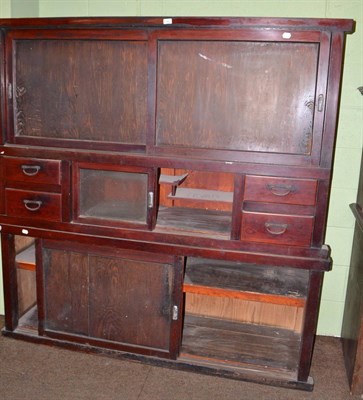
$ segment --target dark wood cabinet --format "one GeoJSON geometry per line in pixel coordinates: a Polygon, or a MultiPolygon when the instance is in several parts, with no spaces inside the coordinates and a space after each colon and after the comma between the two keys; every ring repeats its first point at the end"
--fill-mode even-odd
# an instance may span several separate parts
{"type": "Polygon", "coordinates": [[[42,334],[50,337],[67,338],[66,334],[75,335],[80,343],[92,343],[104,347],[117,348],[159,356],[175,358],[179,350],[181,330],[182,295],[179,289],[182,281],[182,258],[145,252],[125,250],[121,251],[105,246],[92,248],[78,244],[44,241],[39,243],[38,263],[44,292],[43,301],[39,303],[40,311],[43,316],[40,326],[42,334]]]}
{"type": "Polygon", "coordinates": [[[354,24],[352,20],[252,18],[179,18],[170,19],[153,18],[1,19],[1,102],[0,215],[6,318],[5,335],[36,342],[57,344],[80,350],[108,353],[157,365],[282,386],[311,390],[314,382],[309,375],[323,274],[331,268],[329,250],[324,241],[345,34],[353,32],[354,24]],[[14,246],[17,238],[27,236],[35,243],[33,303],[23,307],[18,288],[23,286],[16,267],[23,264],[14,246]]]}

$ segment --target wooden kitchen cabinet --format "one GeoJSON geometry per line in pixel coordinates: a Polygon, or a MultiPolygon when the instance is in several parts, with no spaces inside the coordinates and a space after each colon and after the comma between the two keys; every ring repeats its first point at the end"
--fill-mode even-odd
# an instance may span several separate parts
{"type": "Polygon", "coordinates": [[[345,35],[354,31],[353,20],[253,18],[68,18],[1,20],[1,103],[0,216],[6,317],[3,334],[20,339],[113,355],[166,367],[312,391],[313,381],[309,375],[323,274],[331,268],[329,249],[324,242],[345,35]],[[24,236],[35,238],[36,304],[28,310],[19,306],[15,237],[24,236]]]}

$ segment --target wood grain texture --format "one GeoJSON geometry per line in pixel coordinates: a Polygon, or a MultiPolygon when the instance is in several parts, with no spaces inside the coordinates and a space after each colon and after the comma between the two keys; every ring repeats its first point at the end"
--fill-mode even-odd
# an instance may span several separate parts
{"type": "Polygon", "coordinates": [[[35,271],[28,269],[19,269],[18,265],[17,275],[18,285],[18,298],[19,316],[21,316],[32,307],[36,304],[36,284],[35,271]]]}
{"type": "Polygon", "coordinates": [[[90,336],[114,341],[163,349],[169,349],[171,311],[171,293],[173,281],[173,275],[171,267],[167,265],[93,256],[90,259],[90,336]]]}
{"type": "Polygon", "coordinates": [[[159,210],[156,228],[161,231],[177,231],[183,233],[188,233],[186,232],[202,235],[217,236],[217,237],[221,235],[226,238],[230,237],[231,223],[231,216],[229,212],[199,209],[192,209],[176,207],[167,208],[162,206],[159,210]]]}
{"type": "Polygon", "coordinates": [[[315,78],[317,65],[318,49],[317,44],[280,43],[197,41],[165,41],[159,43],[157,102],[157,133],[156,143],[161,146],[180,146],[196,148],[255,151],[297,154],[310,154],[312,146],[312,110],[315,100],[315,78]]]}
{"type": "Polygon", "coordinates": [[[302,246],[309,246],[311,243],[311,239],[314,221],[313,217],[303,216],[297,216],[261,213],[243,212],[242,215],[242,224],[241,239],[251,241],[302,246]]]}
{"type": "Polygon", "coordinates": [[[272,203],[306,205],[315,205],[317,188],[317,181],[313,180],[302,180],[287,178],[266,177],[256,176],[246,176],[244,196],[245,201],[267,202],[272,203]]]}
{"type": "Polygon", "coordinates": [[[289,299],[279,299],[279,303],[273,296],[266,296],[265,300],[261,294],[257,300],[252,297],[249,299],[245,292],[242,293],[246,298],[236,298],[225,296],[216,296],[215,293],[203,294],[190,292],[188,291],[185,297],[185,312],[189,315],[208,317],[243,323],[249,323],[264,326],[270,326],[292,330],[297,332],[301,332],[303,322],[304,310],[302,306],[304,301],[300,300],[299,304],[293,304],[298,301],[293,301],[289,305],[289,299]]]}
{"type": "Polygon", "coordinates": [[[103,141],[132,144],[144,144],[146,140],[147,44],[142,41],[75,40],[38,40],[16,40],[16,52],[15,63],[16,79],[14,86],[16,93],[16,118],[15,135],[24,136],[103,141]]]}
{"type": "Polygon", "coordinates": [[[20,158],[6,157],[4,165],[5,167],[4,173],[7,181],[14,181],[35,184],[52,184],[57,185],[61,184],[61,161],[57,160],[45,160],[30,158],[20,158]]]}
{"type": "Polygon", "coordinates": [[[87,335],[89,330],[89,293],[88,289],[89,281],[88,263],[87,256],[81,253],[61,251],[62,250],[45,250],[43,253],[45,316],[45,329],[55,330],[79,334],[83,335],[87,335]]]}
{"type": "Polygon", "coordinates": [[[256,325],[241,324],[209,318],[191,317],[186,318],[184,330],[182,353],[187,354],[196,355],[210,359],[225,360],[227,356],[231,363],[235,364],[242,363],[246,363],[264,365],[267,367],[277,367],[292,370],[296,370],[297,365],[296,360],[299,351],[300,341],[300,335],[291,331],[285,330],[278,330],[267,327],[256,327],[256,325]]]}
{"type": "Polygon", "coordinates": [[[62,217],[61,199],[61,195],[57,193],[52,193],[28,190],[6,189],[5,193],[6,209],[8,215],[38,220],[61,221],[62,217]],[[24,202],[30,202],[28,206],[24,202]]]}
{"type": "Polygon", "coordinates": [[[266,294],[274,294],[289,297],[302,298],[306,297],[309,275],[307,270],[300,270],[293,268],[257,265],[234,262],[229,262],[225,260],[218,260],[188,257],[185,270],[185,284],[227,289],[235,291],[245,291],[266,294]]]}
{"type": "MultiPolygon", "coordinates": [[[[356,222],[354,235],[351,261],[347,286],[347,290],[341,336],[342,338],[344,359],[351,390],[352,394],[363,394],[363,271],[362,267],[363,253],[363,239],[362,228],[356,222]]],[[[362,196],[360,191],[359,196],[360,200],[362,196]]]]}

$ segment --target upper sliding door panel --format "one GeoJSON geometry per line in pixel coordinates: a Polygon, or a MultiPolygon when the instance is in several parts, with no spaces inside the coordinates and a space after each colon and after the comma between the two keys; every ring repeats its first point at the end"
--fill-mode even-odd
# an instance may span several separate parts
{"type": "Polygon", "coordinates": [[[143,40],[130,40],[125,34],[122,40],[115,35],[101,39],[94,39],[90,37],[58,39],[51,36],[37,39],[20,38],[12,40],[12,52],[13,128],[16,142],[24,138],[39,138],[66,141],[91,141],[139,146],[145,146],[146,140],[147,106],[147,42],[143,40]]]}
{"type": "Polygon", "coordinates": [[[318,96],[317,89],[320,46],[318,42],[299,42],[211,40],[169,40],[165,38],[158,41],[156,136],[155,144],[158,149],[175,147],[201,150],[208,151],[221,150],[233,158],[232,152],[254,152],[298,157],[308,159],[313,156],[315,106],[318,96]]]}

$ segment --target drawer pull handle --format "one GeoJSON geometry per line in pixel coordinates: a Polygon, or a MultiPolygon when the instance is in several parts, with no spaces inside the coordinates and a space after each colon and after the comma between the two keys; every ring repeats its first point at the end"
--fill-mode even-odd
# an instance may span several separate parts
{"type": "Polygon", "coordinates": [[[29,176],[34,176],[38,174],[41,169],[42,168],[38,165],[21,165],[22,172],[26,175],[29,176]]]}
{"type": "Polygon", "coordinates": [[[288,224],[286,224],[270,223],[266,222],[265,224],[265,228],[267,231],[269,233],[273,235],[281,235],[285,233],[288,227],[288,224]]]}
{"type": "Polygon", "coordinates": [[[30,200],[24,199],[23,202],[26,209],[30,211],[35,211],[39,210],[42,204],[42,201],[30,200]]]}
{"type": "Polygon", "coordinates": [[[296,191],[296,188],[292,185],[283,185],[271,184],[267,184],[267,189],[273,194],[277,196],[282,196],[280,197],[287,196],[287,195],[296,191]]]}

